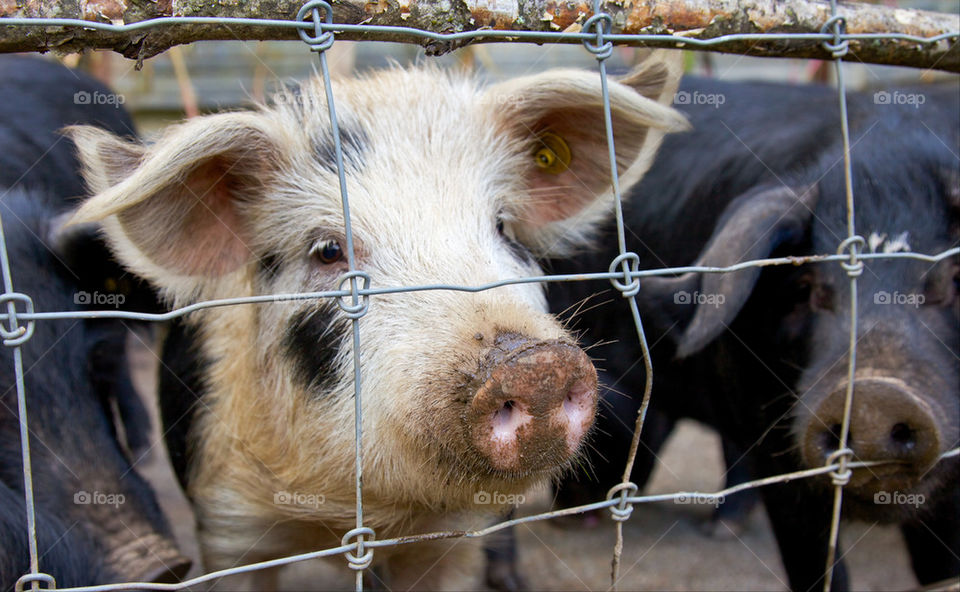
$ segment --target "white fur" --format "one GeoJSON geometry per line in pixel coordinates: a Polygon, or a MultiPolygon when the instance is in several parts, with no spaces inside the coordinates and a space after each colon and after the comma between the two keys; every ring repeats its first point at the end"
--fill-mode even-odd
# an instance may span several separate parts
{"type": "MultiPolygon", "coordinates": [[[[509,233],[537,252],[564,251],[589,239],[592,227],[611,211],[610,184],[594,171],[557,175],[557,187],[530,195],[534,134],[561,108],[594,122],[600,109],[598,76],[576,71],[551,72],[480,90],[471,78],[430,69],[391,70],[334,85],[341,125],[365,130],[362,168],[346,173],[357,266],[370,274],[374,288],[442,283],[470,286],[540,273],[538,268],[515,258],[496,231],[498,215],[509,233]],[[543,224],[533,222],[573,203],[580,205],[570,216],[543,224]],[[489,93],[508,93],[519,98],[515,106],[501,107],[489,93]]],[[[86,129],[74,132],[95,195],[80,210],[76,220],[102,220],[111,244],[124,263],[162,288],[174,304],[229,296],[336,289],[346,264],[320,265],[308,255],[317,240],[344,240],[338,177],[317,160],[312,139],[330,128],[322,83],[306,81],[299,96],[283,94],[273,108],[200,118],[170,129],[153,147],[130,145],[86,129]],[[177,225],[208,204],[209,195],[228,189],[243,195],[243,204],[209,202],[210,231],[177,225]],[[281,255],[276,277],[265,284],[255,258],[267,252],[281,255]],[[231,165],[208,176],[195,173],[216,157],[231,165]],[[149,213],[149,223],[135,225],[137,212],[149,213]],[[242,175],[256,169],[263,185],[242,175]]],[[[334,366],[339,379],[332,393],[303,393],[283,355],[283,328],[297,312],[318,307],[317,302],[301,301],[209,309],[190,319],[202,330],[201,350],[212,363],[197,427],[190,491],[197,508],[201,542],[208,569],[336,545],[354,521],[353,351],[349,334],[343,336],[334,366]],[[324,503],[309,507],[274,504],[274,494],[282,491],[322,496],[324,503]]],[[[364,449],[364,520],[382,537],[468,525],[477,528],[476,490],[519,491],[550,476],[562,466],[511,479],[467,472],[450,457],[446,443],[458,437],[457,426],[440,424],[461,381],[473,371],[499,331],[517,332],[535,339],[571,339],[547,311],[542,286],[522,283],[476,294],[435,290],[371,297],[369,312],[360,320],[364,449]]],[[[644,98],[625,85],[610,82],[611,103],[618,131],[621,191],[626,191],[648,168],[664,131],[682,128],[684,119],[666,106],[679,79],[675,57],[658,52],[642,67],[660,75],[655,100],[644,98]]],[[[377,558],[393,557],[394,585],[451,586],[450,560],[420,581],[408,548],[376,550],[377,558]]],[[[606,144],[603,128],[570,132],[576,158],[604,161],[606,144]]],[[[414,553],[424,570],[448,550],[449,543],[436,543],[414,553]]],[[[630,79],[640,86],[651,79],[642,73],[630,79]]]]}

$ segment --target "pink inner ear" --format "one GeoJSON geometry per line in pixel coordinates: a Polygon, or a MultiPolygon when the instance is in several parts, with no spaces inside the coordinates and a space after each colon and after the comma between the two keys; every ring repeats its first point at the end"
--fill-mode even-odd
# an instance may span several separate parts
{"type": "Polygon", "coordinates": [[[244,163],[235,163],[219,157],[211,159],[190,172],[187,178],[122,213],[119,218],[127,233],[149,257],[161,266],[185,275],[217,277],[235,270],[250,258],[251,252],[242,237],[246,236],[243,219],[238,209],[238,195],[245,180],[244,163]]]}
{"type": "Polygon", "coordinates": [[[578,175],[575,168],[571,167],[568,171],[558,174],[545,173],[537,169],[532,172],[529,181],[530,193],[524,208],[524,222],[537,226],[543,225],[572,217],[586,207],[593,199],[593,179],[585,180],[578,175]]]}
{"type": "Polygon", "coordinates": [[[525,128],[524,132],[548,130],[560,136],[568,145],[571,151],[570,169],[559,174],[546,173],[535,165],[531,154],[528,179],[529,197],[524,207],[524,220],[530,224],[538,226],[574,217],[610,188],[610,178],[605,131],[601,108],[585,109],[578,107],[565,107],[542,115],[535,125],[525,128]]]}

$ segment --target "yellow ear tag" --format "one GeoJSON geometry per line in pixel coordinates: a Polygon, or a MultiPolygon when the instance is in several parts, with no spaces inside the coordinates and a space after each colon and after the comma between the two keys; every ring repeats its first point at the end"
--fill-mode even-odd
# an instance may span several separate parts
{"type": "Polygon", "coordinates": [[[567,170],[572,159],[572,155],[569,147],[565,141],[558,135],[551,132],[546,132],[538,137],[539,145],[534,153],[534,158],[537,166],[547,173],[554,174],[559,174],[567,170]]]}

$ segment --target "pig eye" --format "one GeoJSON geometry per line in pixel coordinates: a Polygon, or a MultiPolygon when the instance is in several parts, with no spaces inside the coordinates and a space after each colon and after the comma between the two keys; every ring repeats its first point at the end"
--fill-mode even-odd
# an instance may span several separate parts
{"type": "Polygon", "coordinates": [[[329,240],[318,241],[311,249],[310,254],[324,264],[331,264],[343,259],[343,251],[339,242],[333,239],[329,240]]]}
{"type": "Polygon", "coordinates": [[[533,155],[537,166],[545,172],[552,174],[558,174],[567,170],[572,159],[572,155],[569,147],[565,141],[558,135],[551,132],[542,133],[538,138],[539,142],[533,155]]]}

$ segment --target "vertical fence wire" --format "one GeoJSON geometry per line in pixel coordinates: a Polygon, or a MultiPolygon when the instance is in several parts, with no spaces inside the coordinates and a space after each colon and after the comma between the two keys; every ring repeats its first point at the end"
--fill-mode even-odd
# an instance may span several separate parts
{"type": "Polygon", "coordinates": [[[840,263],[847,273],[850,285],[848,359],[848,368],[841,428],[837,450],[828,456],[827,465],[837,461],[840,467],[830,474],[834,488],[823,588],[824,592],[830,592],[833,582],[838,544],[844,486],[850,481],[851,473],[847,466],[854,452],[848,446],[855,380],[858,327],[858,278],[863,270],[863,262],[858,259],[859,251],[864,239],[856,235],[855,212],[846,92],[842,58],[848,52],[848,42],[839,38],[845,26],[844,20],[837,15],[837,0],[831,0],[831,17],[824,26],[824,32],[831,28],[834,35],[833,42],[824,44],[834,57],[843,151],[843,165],[847,231],[847,237],[838,247],[839,253],[849,248],[849,260],[840,263]]]}
{"type": "Polygon", "coordinates": [[[301,28],[301,36],[318,55],[334,144],[335,156],[344,222],[346,249],[348,260],[348,272],[341,280],[341,289],[349,281],[351,305],[344,306],[342,297],[336,301],[351,321],[353,350],[354,400],[356,527],[343,535],[342,542],[346,545],[352,538],[356,538],[356,550],[345,554],[351,568],[355,570],[355,587],[358,592],[363,591],[363,577],[373,558],[373,549],[364,547],[365,537],[373,539],[375,531],[363,525],[363,500],[362,401],[360,318],[366,313],[369,299],[359,294],[359,282],[363,279],[363,288],[369,288],[369,275],[357,269],[347,186],[343,158],[342,144],[326,53],[334,44],[334,35],[333,31],[323,31],[321,25],[325,20],[327,24],[332,24],[333,9],[325,0],[313,0],[303,6],[298,14],[298,20],[304,20],[309,13],[314,27],[314,37],[309,39],[301,28]],[[324,10],[324,20],[320,14],[320,10],[324,10]]]}
{"type": "Polygon", "coordinates": [[[621,268],[624,279],[611,278],[611,283],[628,302],[641,350],[645,369],[645,386],[621,483],[608,492],[607,498],[611,500],[615,494],[620,496],[619,505],[609,507],[615,523],[615,543],[611,565],[611,589],[617,591],[620,566],[624,542],[623,525],[633,512],[627,498],[637,492],[638,488],[630,479],[639,444],[639,440],[652,393],[653,377],[653,368],[648,345],[636,301],[640,280],[630,275],[638,269],[639,257],[627,251],[625,226],[620,188],[606,65],[606,60],[612,55],[613,43],[604,39],[612,23],[612,16],[600,11],[600,0],[594,0],[594,15],[586,21],[583,30],[589,32],[595,30],[595,42],[584,40],[582,45],[597,59],[600,77],[605,131],[608,154],[618,242],[618,256],[610,263],[611,274],[621,268]]]}
{"type": "Polygon", "coordinates": [[[36,516],[31,455],[30,451],[28,417],[21,346],[31,337],[33,329],[33,321],[28,321],[27,327],[20,327],[17,318],[16,301],[23,301],[27,303],[27,311],[32,312],[32,303],[28,296],[14,292],[2,218],[0,218],[0,269],[2,269],[4,292],[2,298],[6,302],[9,326],[1,329],[4,345],[13,348],[14,366],[18,411],[21,458],[24,488],[25,508],[29,554],[30,572],[18,580],[17,587],[22,589],[23,584],[29,582],[32,590],[38,590],[39,582],[48,578],[41,578],[39,566],[39,556],[36,531],[36,516]]]}

